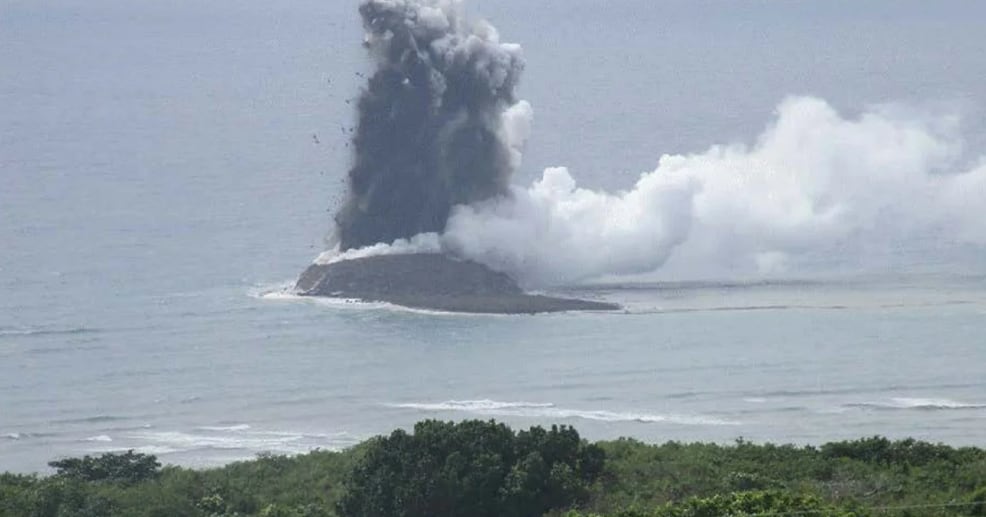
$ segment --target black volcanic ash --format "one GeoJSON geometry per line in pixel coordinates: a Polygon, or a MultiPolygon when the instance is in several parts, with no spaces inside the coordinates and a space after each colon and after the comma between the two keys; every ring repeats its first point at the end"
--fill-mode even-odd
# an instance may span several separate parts
{"type": "Polygon", "coordinates": [[[349,197],[335,218],[340,251],[412,237],[422,232],[443,232],[452,207],[505,194],[513,165],[510,143],[503,129],[503,113],[516,102],[514,91],[524,66],[518,45],[501,44],[494,28],[483,22],[467,26],[456,9],[457,2],[434,0],[364,0],[359,9],[367,35],[366,44],[377,66],[358,102],[358,128],[354,137],[355,163],[348,176],[349,197]]]}

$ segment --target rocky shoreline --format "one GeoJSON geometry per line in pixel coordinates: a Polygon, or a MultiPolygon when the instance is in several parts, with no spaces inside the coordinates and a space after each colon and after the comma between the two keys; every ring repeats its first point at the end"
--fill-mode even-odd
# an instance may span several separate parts
{"type": "Polygon", "coordinates": [[[620,306],[611,303],[527,294],[507,275],[475,262],[457,259],[441,254],[404,254],[375,256],[324,264],[313,264],[303,272],[295,287],[300,295],[359,299],[364,301],[385,302],[411,308],[451,312],[490,314],[529,314],[574,311],[606,311],[619,310],[620,306]]]}

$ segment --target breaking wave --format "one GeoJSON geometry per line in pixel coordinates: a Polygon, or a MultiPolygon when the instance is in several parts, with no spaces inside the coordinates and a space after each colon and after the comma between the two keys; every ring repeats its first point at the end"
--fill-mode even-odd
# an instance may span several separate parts
{"type": "Polygon", "coordinates": [[[13,337],[36,337],[50,335],[74,335],[100,332],[98,329],[83,327],[59,328],[35,327],[0,327],[0,338],[13,337]]]}
{"type": "MultiPolygon", "coordinates": [[[[311,304],[334,309],[377,310],[433,316],[454,317],[458,318],[465,317],[500,318],[511,317],[507,314],[467,313],[407,307],[391,303],[378,301],[370,301],[354,298],[340,298],[325,296],[304,296],[297,293],[294,289],[292,284],[290,288],[274,288],[249,290],[248,295],[256,299],[274,302],[290,302],[311,304]]],[[[325,252],[319,260],[323,258],[330,263],[340,260],[346,260],[357,257],[348,253],[344,254],[346,258],[333,259],[337,254],[333,252],[325,252]]]]}
{"type": "Polygon", "coordinates": [[[986,404],[967,403],[949,399],[931,398],[914,398],[898,397],[883,401],[868,402],[847,404],[844,407],[883,410],[975,410],[986,409],[986,404]]]}
{"type": "Polygon", "coordinates": [[[130,434],[120,437],[120,441],[135,443],[134,449],[140,452],[151,454],[173,454],[212,450],[225,451],[243,451],[251,453],[268,452],[280,454],[303,454],[316,449],[333,450],[340,450],[359,443],[360,438],[346,433],[315,433],[272,431],[254,431],[247,425],[227,426],[201,427],[194,431],[149,431],[130,434]]]}
{"type": "Polygon", "coordinates": [[[57,420],[50,422],[53,424],[77,424],[100,423],[121,422],[131,420],[131,418],[111,415],[97,415],[93,416],[57,420]]]}
{"type": "Polygon", "coordinates": [[[48,433],[26,432],[10,432],[2,435],[3,438],[9,440],[24,440],[29,439],[50,438],[58,435],[58,433],[48,433]]]}
{"type": "Polygon", "coordinates": [[[485,399],[483,400],[459,401],[448,401],[436,403],[413,403],[385,404],[389,407],[412,409],[416,409],[428,411],[494,411],[499,410],[522,409],[554,408],[554,404],[548,403],[518,402],[502,402],[485,399]]]}
{"type": "Polygon", "coordinates": [[[486,416],[497,416],[554,419],[577,419],[610,422],[666,423],[672,424],[708,426],[739,425],[739,422],[702,415],[656,414],[602,410],[586,410],[561,408],[549,403],[515,402],[505,402],[483,399],[481,400],[453,400],[435,403],[389,403],[384,405],[391,408],[411,409],[428,412],[462,412],[486,416]]]}
{"type": "Polygon", "coordinates": [[[205,426],[197,428],[198,430],[205,431],[221,432],[232,431],[244,431],[248,430],[252,427],[247,424],[235,424],[237,425],[221,426],[205,426]]]}

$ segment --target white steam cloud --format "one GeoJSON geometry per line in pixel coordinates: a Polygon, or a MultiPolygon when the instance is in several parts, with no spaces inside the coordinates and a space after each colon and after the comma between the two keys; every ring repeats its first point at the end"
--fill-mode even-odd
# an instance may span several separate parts
{"type": "MultiPolygon", "coordinates": [[[[986,247],[986,157],[964,167],[955,116],[925,117],[901,114],[901,110],[875,109],[856,118],[843,117],[822,99],[796,96],[780,103],[775,118],[752,145],[715,146],[701,154],[661,156],[656,170],[642,174],[630,190],[609,193],[581,188],[566,168],[550,168],[528,188],[512,186],[508,195],[454,208],[443,236],[431,234],[342,255],[326,254],[321,261],[384,253],[443,251],[474,260],[510,274],[527,286],[561,285],[604,276],[648,273],[659,269],[672,257],[687,263],[743,267],[764,272],[783,270],[803,257],[822,255],[834,263],[920,244],[929,249],[966,245],[986,247]]],[[[531,109],[525,102],[504,115],[503,128],[515,159],[519,164],[521,143],[529,133],[531,109]]]]}
{"type": "Polygon", "coordinates": [[[940,246],[965,243],[982,247],[986,239],[986,158],[971,167],[960,167],[961,142],[955,135],[955,117],[920,118],[880,108],[849,120],[818,98],[798,97],[781,102],[775,119],[752,145],[714,146],[702,154],[662,156],[655,171],[642,174],[631,190],[613,193],[581,189],[566,168],[550,168],[529,188],[512,187],[511,195],[455,209],[441,241],[444,249],[511,274],[527,285],[559,285],[602,276],[648,273],[658,269],[674,254],[696,263],[751,266],[765,272],[782,269],[803,255],[834,253],[848,257],[874,250],[906,247],[908,241],[940,246]]]}
{"type": "Polygon", "coordinates": [[[567,168],[550,168],[527,189],[509,183],[510,174],[520,167],[524,143],[530,134],[533,109],[513,93],[524,66],[519,45],[501,43],[495,28],[486,22],[466,23],[460,0],[361,0],[360,9],[376,69],[359,101],[360,125],[354,140],[355,164],[349,175],[349,199],[336,218],[339,248],[317,258],[323,263],[382,254],[442,252],[474,260],[509,274],[528,287],[568,284],[593,278],[650,273],[664,266],[771,273],[821,262],[849,265],[915,250],[933,254],[966,246],[982,257],[986,239],[986,155],[971,165],[964,160],[956,116],[920,116],[899,108],[875,108],[857,117],[845,117],[817,97],[793,97],[780,103],[774,119],[752,145],[713,146],[704,153],[661,156],[654,171],[643,173],[629,191],[607,192],[580,188],[567,168]]]}

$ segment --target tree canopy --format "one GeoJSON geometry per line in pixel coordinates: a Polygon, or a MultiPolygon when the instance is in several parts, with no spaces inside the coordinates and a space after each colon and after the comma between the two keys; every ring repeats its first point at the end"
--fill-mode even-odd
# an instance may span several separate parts
{"type": "Polygon", "coordinates": [[[52,461],[56,473],[51,476],[0,474],[0,517],[372,517],[450,516],[473,517],[698,517],[784,515],[840,517],[945,517],[986,516],[986,449],[877,437],[812,446],[760,444],[739,440],[733,444],[683,443],[646,444],[632,439],[588,443],[571,427],[532,428],[515,432],[501,423],[477,421],[454,423],[425,421],[413,429],[371,439],[342,452],[318,451],[292,457],[264,454],[255,459],[206,470],[161,466],[156,457],[132,452],[52,461]]]}
{"type": "Polygon", "coordinates": [[[553,508],[567,507],[586,499],[591,485],[603,470],[604,456],[601,449],[582,440],[572,427],[554,426],[549,430],[538,427],[516,433],[504,425],[492,422],[468,421],[457,424],[427,420],[416,425],[412,435],[400,430],[371,442],[348,480],[346,493],[337,509],[342,517],[442,517],[463,516],[484,517],[507,516],[538,516],[553,508]]]}
{"type": "Polygon", "coordinates": [[[154,478],[159,474],[161,465],[155,456],[142,454],[130,450],[122,454],[107,453],[97,457],[87,455],[81,458],[71,458],[48,462],[49,466],[55,468],[58,476],[67,477],[89,482],[109,482],[127,484],[134,484],[154,478]]]}

